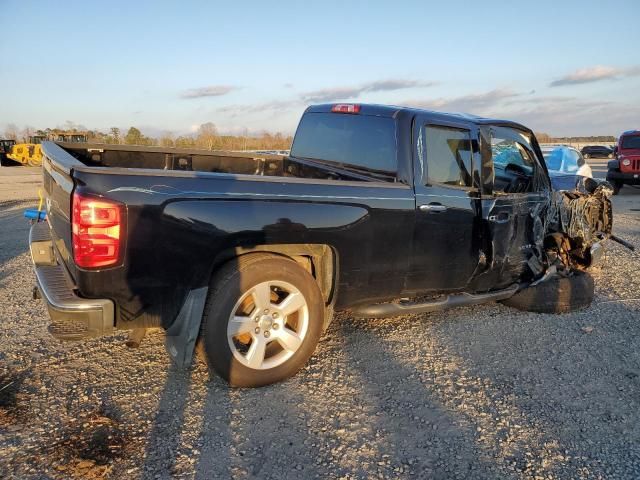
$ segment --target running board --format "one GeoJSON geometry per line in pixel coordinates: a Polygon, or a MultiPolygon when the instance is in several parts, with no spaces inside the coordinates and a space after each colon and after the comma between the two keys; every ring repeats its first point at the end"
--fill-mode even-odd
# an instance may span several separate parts
{"type": "Polygon", "coordinates": [[[403,315],[430,312],[441,311],[456,307],[480,304],[492,301],[504,300],[515,294],[519,288],[519,284],[515,284],[506,289],[480,294],[461,293],[448,295],[444,298],[433,301],[415,303],[406,301],[402,301],[395,303],[387,303],[368,305],[358,307],[353,310],[353,315],[358,318],[385,318],[403,315]]]}

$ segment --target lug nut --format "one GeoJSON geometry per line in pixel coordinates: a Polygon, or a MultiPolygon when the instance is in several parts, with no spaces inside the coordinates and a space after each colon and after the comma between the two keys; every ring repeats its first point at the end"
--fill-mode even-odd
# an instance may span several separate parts
{"type": "Polygon", "coordinates": [[[276,330],[279,328],[279,325],[276,323],[274,323],[272,327],[275,331],[276,330]]]}
{"type": "Polygon", "coordinates": [[[267,314],[269,313],[269,309],[264,309],[264,313],[267,314]]]}
{"type": "Polygon", "coordinates": [[[269,331],[265,331],[264,333],[264,337],[267,338],[270,336],[270,332],[269,331]]]}
{"type": "Polygon", "coordinates": [[[276,312],[275,311],[272,315],[273,318],[278,318],[278,313],[276,312]]]}
{"type": "Polygon", "coordinates": [[[255,331],[256,334],[260,333],[260,329],[261,328],[257,327],[256,326],[255,331]]]}
{"type": "Polygon", "coordinates": [[[254,319],[254,320],[256,323],[259,322],[259,318],[257,315],[254,319]]]}

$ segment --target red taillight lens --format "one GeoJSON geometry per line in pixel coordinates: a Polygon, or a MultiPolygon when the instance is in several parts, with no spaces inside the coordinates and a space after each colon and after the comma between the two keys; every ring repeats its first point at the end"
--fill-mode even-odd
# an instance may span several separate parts
{"type": "Polygon", "coordinates": [[[121,238],[123,231],[124,206],[120,203],[109,200],[87,197],[74,192],[72,208],[72,234],[74,261],[79,268],[92,268],[109,266],[118,263],[120,257],[121,243],[121,238]]]}
{"type": "Polygon", "coordinates": [[[358,114],[360,111],[360,105],[354,104],[337,104],[332,107],[331,111],[334,113],[341,113],[358,114]]]}

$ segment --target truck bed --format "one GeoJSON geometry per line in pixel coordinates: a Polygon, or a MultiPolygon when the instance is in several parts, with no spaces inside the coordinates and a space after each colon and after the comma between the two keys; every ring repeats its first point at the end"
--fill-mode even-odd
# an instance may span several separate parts
{"type": "Polygon", "coordinates": [[[380,275],[381,271],[404,271],[407,267],[406,249],[390,249],[390,245],[410,245],[415,208],[415,199],[411,187],[402,181],[390,181],[310,160],[274,155],[128,146],[43,142],[43,177],[48,222],[57,260],[67,271],[75,290],[84,298],[106,298],[115,301],[115,326],[119,328],[169,327],[190,291],[208,285],[212,269],[241,252],[263,244],[291,250],[302,256],[311,256],[330,242],[342,256],[340,281],[344,288],[336,306],[352,304],[383,296],[395,297],[402,288],[401,281],[380,275]],[[75,194],[104,198],[121,204],[127,209],[122,262],[106,269],[79,269],[73,258],[72,223],[72,202],[75,194]]]}
{"type": "Polygon", "coordinates": [[[55,142],[84,166],[93,167],[156,170],[162,170],[169,174],[174,171],[185,171],[245,175],[275,176],[339,180],[381,180],[361,173],[351,172],[314,161],[306,161],[302,159],[294,159],[287,156],[248,152],[216,151],[162,147],[102,144],[55,142]]]}

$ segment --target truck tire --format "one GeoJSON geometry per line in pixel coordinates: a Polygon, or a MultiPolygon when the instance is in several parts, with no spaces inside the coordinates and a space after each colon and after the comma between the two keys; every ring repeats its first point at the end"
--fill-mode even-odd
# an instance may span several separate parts
{"type": "Polygon", "coordinates": [[[612,182],[611,182],[613,189],[613,195],[618,195],[620,190],[623,186],[623,182],[619,181],[614,181],[612,182]]]}
{"type": "Polygon", "coordinates": [[[521,290],[511,297],[501,302],[505,305],[525,311],[540,313],[567,313],[588,307],[594,299],[594,282],[592,276],[588,273],[576,270],[568,277],[555,276],[542,283],[521,290]]]}
{"type": "Polygon", "coordinates": [[[290,258],[273,254],[258,253],[241,256],[225,265],[212,280],[203,318],[202,343],[209,368],[217,373],[233,386],[244,387],[259,387],[277,382],[292,376],[302,368],[314,352],[322,332],[324,317],[324,301],[316,280],[303,268],[290,258]]]}

